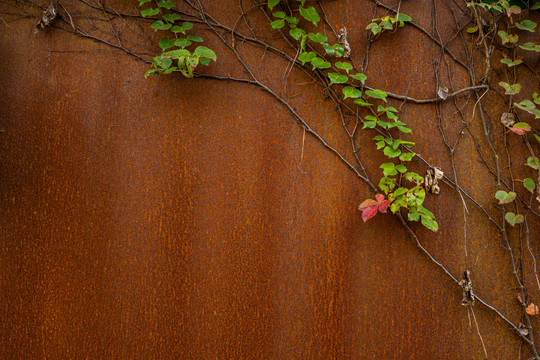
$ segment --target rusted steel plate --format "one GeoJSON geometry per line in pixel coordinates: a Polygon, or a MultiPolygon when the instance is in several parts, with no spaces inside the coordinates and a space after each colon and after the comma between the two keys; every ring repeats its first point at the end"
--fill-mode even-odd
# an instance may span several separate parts
{"type": "MultiPolygon", "coordinates": [[[[0,13],[7,22],[0,35],[3,62],[0,68],[0,139],[1,205],[0,243],[2,315],[0,357],[7,359],[350,359],[481,359],[484,352],[469,310],[460,305],[462,294],[458,286],[421,252],[396,219],[384,214],[364,223],[356,209],[362,200],[373,195],[337,158],[301,129],[281,103],[252,85],[176,76],[143,78],[148,65],[121,51],[58,29],[32,34],[39,11],[21,3],[1,4],[0,13]]],[[[424,246],[459,279],[466,265],[473,265],[475,290],[517,324],[520,318],[507,251],[500,246],[500,234],[473,205],[465,223],[462,204],[457,192],[445,184],[441,195],[428,198],[427,205],[438,217],[441,230],[436,234],[414,225],[424,246]]],[[[406,27],[399,35],[383,37],[372,45],[367,73],[371,86],[416,98],[431,98],[435,95],[434,62],[445,69],[443,83],[455,90],[471,85],[469,75],[416,30],[406,27]]],[[[340,151],[351,151],[333,103],[299,70],[288,75],[295,108],[340,151]]],[[[440,135],[436,105],[406,104],[401,111],[424,158],[451,173],[450,156],[440,135]]],[[[369,1],[333,1],[325,4],[331,26],[348,26],[354,62],[361,64],[366,46],[365,27],[372,18],[386,13],[369,1]]],[[[465,137],[456,153],[457,173],[463,187],[492,211],[494,187],[471,138],[465,137]]],[[[478,305],[474,310],[489,356],[498,359],[515,358],[521,344],[508,325],[478,305]]],[[[264,50],[239,43],[238,49],[262,81],[278,92],[284,91],[282,79],[287,62],[264,50]]],[[[208,30],[201,30],[220,60],[208,68],[208,73],[247,78],[237,60],[208,30]]],[[[379,179],[382,157],[375,151],[370,132],[360,134],[361,155],[370,176],[379,179]]],[[[232,27],[241,13],[237,2],[205,2],[206,11],[232,27]]],[[[432,2],[403,2],[403,11],[415,16],[421,26],[431,30],[432,2]]],[[[78,24],[106,26],[92,18],[101,12],[74,1],[65,4],[78,24]]],[[[436,5],[443,38],[454,32],[450,4],[436,5]]],[[[129,29],[146,30],[148,24],[117,18],[114,23],[131,39],[129,29]]],[[[257,32],[268,28],[268,22],[260,11],[250,11],[249,22],[257,32]]],[[[461,132],[461,120],[443,123],[452,143],[461,132]]],[[[106,7],[134,15],[138,10],[132,3],[119,1],[106,7]]],[[[480,137],[483,130],[479,122],[468,117],[472,134],[480,137]]],[[[148,43],[132,45],[134,49],[157,50],[148,43]]],[[[502,132],[494,135],[499,150],[504,141],[502,132]]],[[[491,113],[505,110],[493,99],[491,113]]],[[[413,167],[424,173],[427,167],[418,161],[413,167]]],[[[460,57],[459,44],[447,45],[460,57]]],[[[448,119],[453,119],[449,109],[442,107],[448,119]]],[[[249,31],[240,20],[238,31],[249,31]]],[[[463,111],[471,117],[472,103],[463,111]]]]}

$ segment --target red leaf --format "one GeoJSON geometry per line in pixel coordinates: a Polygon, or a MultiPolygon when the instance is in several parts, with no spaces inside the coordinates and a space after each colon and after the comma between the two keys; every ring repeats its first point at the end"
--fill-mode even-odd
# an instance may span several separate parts
{"type": "Polygon", "coordinates": [[[378,208],[379,212],[384,213],[386,212],[388,207],[390,206],[390,202],[387,200],[383,200],[379,206],[378,208]]]}
{"type": "Polygon", "coordinates": [[[362,211],[362,219],[365,221],[373,217],[377,214],[377,206],[370,206],[372,207],[368,207],[362,211]]]}
{"type": "Polygon", "coordinates": [[[362,211],[369,207],[377,206],[378,204],[375,200],[369,199],[366,200],[360,204],[359,209],[360,210],[362,211]]]}
{"type": "Polygon", "coordinates": [[[510,128],[511,131],[519,135],[524,135],[525,131],[529,131],[528,130],[516,128],[514,127],[510,128]]]}
{"type": "Polygon", "coordinates": [[[362,219],[365,221],[375,216],[379,210],[381,213],[385,213],[390,204],[389,200],[385,200],[385,196],[382,194],[376,194],[376,200],[368,199],[361,203],[359,207],[359,210],[363,211],[362,215],[362,219]]]}

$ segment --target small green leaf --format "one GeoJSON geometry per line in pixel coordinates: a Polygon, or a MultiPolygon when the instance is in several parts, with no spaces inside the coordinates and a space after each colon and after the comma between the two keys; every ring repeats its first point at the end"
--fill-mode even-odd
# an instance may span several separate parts
{"type": "Polygon", "coordinates": [[[376,128],[374,127],[378,124],[374,121],[365,121],[364,124],[363,129],[369,128],[371,129],[376,128]]]}
{"type": "Polygon", "coordinates": [[[214,51],[203,46],[198,46],[194,51],[193,53],[201,56],[202,57],[210,59],[216,61],[217,59],[217,57],[214,51]]]}
{"type": "Polygon", "coordinates": [[[421,222],[425,227],[434,232],[437,232],[439,228],[438,225],[438,224],[435,220],[422,216],[421,222]]]}
{"type": "Polygon", "coordinates": [[[371,96],[369,97],[380,99],[386,102],[387,93],[381,90],[376,89],[374,90],[366,90],[366,95],[371,96]]]}
{"type": "Polygon", "coordinates": [[[159,9],[158,8],[154,9],[152,8],[148,8],[141,11],[141,15],[144,17],[157,15],[159,13],[159,9]]]}
{"type": "Polygon", "coordinates": [[[528,112],[532,114],[534,109],[535,109],[535,106],[533,102],[529,100],[524,100],[519,103],[514,102],[514,106],[518,107],[520,109],[528,112]]]}
{"type": "Polygon", "coordinates": [[[291,28],[295,28],[298,24],[299,23],[299,19],[295,17],[286,17],[285,19],[289,24],[291,28]]]}
{"type": "Polygon", "coordinates": [[[466,32],[469,33],[474,33],[478,31],[478,27],[470,27],[466,29],[466,32]]]}
{"type": "Polygon", "coordinates": [[[281,19],[273,21],[270,24],[273,30],[274,29],[279,29],[284,27],[285,25],[285,21],[284,19],[281,19]]]}
{"type": "Polygon", "coordinates": [[[534,192],[536,185],[534,181],[530,178],[527,178],[523,180],[523,183],[524,187],[532,193],[534,192]]]}
{"type": "Polygon", "coordinates": [[[299,41],[303,38],[302,37],[306,35],[305,31],[302,29],[298,28],[294,28],[289,31],[290,36],[294,39],[298,41],[299,41]]]}
{"type": "Polygon", "coordinates": [[[516,43],[518,40],[518,35],[513,35],[509,34],[504,31],[501,30],[497,32],[502,41],[502,44],[511,43],[516,43]]]}
{"type": "Polygon", "coordinates": [[[533,21],[527,19],[515,24],[517,28],[521,29],[522,30],[526,30],[531,32],[535,32],[535,29],[537,25],[537,23],[533,21]]]}
{"type": "Polygon", "coordinates": [[[361,106],[366,107],[372,106],[374,104],[369,103],[362,99],[356,99],[355,101],[354,99],[354,104],[361,106]]]}
{"type": "Polygon", "coordinates": [[[168,0],[160,0],[162,1],[158,1],[158,6],[166,9],[170,9],[176,6],[177,5],[173,2],[168,0]]]}
{"type": "Polygon", "coordinates": [[[529,9],[534,10],[540,9],[540,2],[537,2],[529,9]]]}
{"type": "Polygon", "coordinates": [[[533,134],[534,137],[539,144],[540,144],[540,136],[539,136],[535,134],[533,134]]]}
{"type": "Polygon", "coordinates": [[[412,159],[416,154],[417,153],[412,152],[408,152],[406,153],[402,153],[399,157],[400,160],[403,161],[411,161],[412,159]]]}
{"type": "Polygon", "coordinates": [[[309,39],[315,42],[322,44],[326,43],[328,39],[327,37],[319,33],[316,34],[310,33],[309,32],[308,37],[309,39]]]}
{"type": "Polygon", "coordinates": [[[506,204],[512,202],[516,197],[516,193],[514,192],[508,192],[501,190],[500,190],[496,192],[495,197],[495,198],[499,200],[499,204],[506,204]]]}
{"type": "Polygon", "coordinates": [[[519,45],[520,48],[525,50],[532,51],[540,52],[540,47],[537,45],[531,42],[528,42],[522,45],[519,45]]]}
{"type": "Polygon", "coordinates": [[[179,14],[173,13],[167,13],[169,14],[164,14],[163,17],[166,21],[173,22],[181,18],[179,14]]]}
{"type": "Polygon", "coordinates": [[[540,166],[540,160],[536,157],[531,156],[531,157],[528,158],[527,161],[526,165],[536,170],[538,170],[540,166]]]}
{"type": "Polygon", "coordinates": [[[384,154],[389,157],[392,158],[398,157],[401,153],[401,150],[399,149],[394,149],[390,146],[386,146],[383,151],[384,154]]]}
{"type": "Polygon", "coordinates": [[[371,30],[374,35],[376,35],[382,31],[382,27],[378,25],[380,24],[374,23],[370,23],[366,28],[367,30],[371,30]]]}
{"type": "Polygon", "coordinates": [[[501,63],[505,64],[509,67],[512,67],[518,65],[522,63],[522,60],[520,59],[516,59],[518,60],[512,61],[511,59],[503,58],[505,59],[500,59],[501,63]]]}
{"type": "Polygon", "coordinates": [[[323,59],[318,57],[315,57],[311,62],[314,68],[326,69],[331,67],[331,64],[323,59]]]}
{"type": "Polygon", "coordinates": [[[405,166],[402,164],[397,164],[395,168],[401,173],[405,173],[407,170],[406,166],[405,166]]]}
{"type": "Polygon", "coordinates": [[[169,39],[165,37],[166,38],[163,38],[159,41],[159,45],[162,50],[165,50],[171,47],[175,46],[174,43],[175,41],[171,39],[169,39]]]}
{"type": "Polygon", "coordinates": [[[328,73],[328,76],[330,80],[330,85],[335,84],[340,84],[345,83],[348,81],[348,77],[346,75],[342,75],[338,73],[328,73]]]}
{"type": "Polygon", "coordinates": [[[188,35],[187,38],[189,40],[196,42],[203,42],[203,39],[199,36],[192,35],[188,35]]]}
{"type": "Polygon", "coordinates": [[[344,97],[344,99],[351,98],[355,98],[355,99],[359,98],[362,94],[360,90],[355,88],[351,86],[347,86],[342,89],[342,90],[344,97]]]}
{"type": "Polygon", "coordinates": [[[316,53],[314,52],[304,52],[299,55],[298,60],[302,62],[302,64],[305,64],[306,62],[310,62],[316,57],[316,53]]]}
{"type": "Polygon", "coordinates": [[[274,12],[272,15],[277,18],[282,19],[284,19],[286,15],[285,14],[283,11],[277,11],[279,12],[274,12]]]}
{"type": "Polygon", "coordinates": [[[349,71],[353,69],[353,66],[348,62],[336,62],[335,65],[338,68],[344,70],[348,73],[349,73],[349,71]]]}
{"type": "Polygon", "coordinates": [[[399,13],[396,18],[397,21],[412,21],[412,18],[410,16],[403,13],[399,13]]]}
{"type": "Polygon", "coordinates": [[[272,9],[281,1],[279,0],[268,0],[268,7],[270,10],[274,10],[272,9]]]}
{"type": "Polygon", "coordinates": [[[174,45],[179,47],[184,48],[191,45],[192,43],[192,42],[184,38],[179,38],[174,41],[174,45]]]}
{"type": "Polygon", "coordinates": [[[145,5],[144,4],[153,1],[151,0],[139,0],[139,6],[145,5]]]}
{"type": "Polygon", "coordinates": [[[519,224],[523,222],[524,220],[524,219],[523,215],[517,215],[512,212],[508,212],[505,214],[505,218],[508,223],[512,226],[516,225],[514,224],[519,224]]]}
{"type": "Polygon", "coordinates": [[[499,82],[499,85],[505,89],[505,94],[508,95],[514,95],[520,92],[521,88],[521,85],[518,83],[511,85],[505,82],[499,82]]]}
{"type": "Polygon", "coordinates": [[[311,22],[316,26],[317,26],[317,24],[320,20],[320,18],[315,8],[314,7],[304,8],[303,6],[299,6],[299,11],[302,17],[311,22]]]}
{"type": "Polygon", "coordinates": [[[362,82],[362,84],[364,84],[367,78],[367,76],[361,73],[356,73],[358,74],[350,75],[350,77],[351,77],[362,82]]]}

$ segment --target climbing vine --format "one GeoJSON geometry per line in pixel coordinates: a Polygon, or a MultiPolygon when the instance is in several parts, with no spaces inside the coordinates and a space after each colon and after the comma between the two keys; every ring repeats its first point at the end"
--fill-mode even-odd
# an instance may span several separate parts
{"type": "MultiPolygon", "coordinates": [[[[437,14],[433,16],[432,31],[425,30],[425,20],[405,13],[401,2],[390,6],[377,0],[366,2],[373,5],[373,15],[368,23],[362,25],[366,39],[365,50],[354,47],[359,43],[350,39],[345,26],[335,29],[329,21],[324,2],[302,0],[253,2],[252,8],[244,9],[240,0],[241,15],[234,25],[227,25],[208,12],[199,1],[139,0],[139,13],[130,15],[159,34],[152,57],[126,47],[119,37],[117,42],[91,34],[79,25],[65,7],[45,7],[37,30],[45,31],[54,26],[124,51],[150,65],[144,76],[178,73],[184,76],[246,84],[264,90],[286,109],[302,128],[360,179],[364,196],[357,201],[364,222],[389,209],[425,256],[462,290],[462,303],[473,320],[485,357],[489,356],[472,306],[479,303],[511,329],[528,348],[530,358],[539,359],[537,342],[538,326],[532,319],[539,316],[540,281],[536,269],[537,251],[533,240],[538,240],[538,234],[530,231],[540,218],[540,161],[538,156],[540,107],[537,64],[540,45],[536,39],[538,2],[496,0],[461,3],[454,1],[454,37],[443,40],[437,32],[437,14]],[[420,99],[376,87],[377,77],[369,72],[370,49],[387,38],[399,39],[409,30],[431,42],[434,48],[433,63],[436,86],[432,98],[420,99]],[[274,89],[256,73],[239,50],[239,43],[264,49],[264,53],[286,61],[285,82],[293,69],[306,75],[333,105],[350,145],[348,151],[330,143],[326,136],[312,126],[309,118],[298,111],[289,97],[274,89]],[[500,234],[517,291],[512,297],[521,311],[518,319],[490,304],[495,296],[473,292],[475,267],[484,250],[477,250],[475,259],[469,252],[467,229],[473,211],[500,234]],[[464,250],[463,268],[455,274],[454,264],[445,264],[436,257],[426,244],[441,233],[434,213],[441,213],[440,208],[424,205],[441,193],[455,194],[463,208],[462,230],[444,229],[446,234],[459,234],[445,241],[462,241],[464,250]],[[430,104],[436,108],[436,121],[448,159],[445,168],[421,153],[431,139],[417,139],[413,119],[405,120],[403,107],[408,104],[430,104]],[[456,166],[456,153],[465,140],[471,142],[488,175],[486,190],[489,200],[483,202],[467,188],[469,179],[460,176],[456,166]],[[202,31],[210,33],[210,44],[221,44],[227,53],[218,52],[220,59],[233,56],[245,77],[235,77],[210,67],[218,58],[211,45],[203,46],[202,31]],[[256,12],[265,17],[268,33],[261,37],[249,22],[249,15],[256,12]],[[453,83],[451,70],[454,66],[467,73],[470,83],[461,89],[453,83]],[[502,114],[492,114],[486,100],[504,102],[506,109],[502,114]],[[365,168],[362,156],[385,159],[372,169],[365,168]],[[460,130],[452,135],[447,124],[453,121],[460,130]],[[527,287],[527,269],[537,286],[527,287]],[[518,156],[522,147],[528,153],[523,162],[518,156]],[[498,148],[495,137],[503,138],[504,148],[498,148]],[[452,45],[454,41],[462,46],[460,55],[452,45]],[[368,147],[359,140],[367,138],[373,142],[368,147]],[[476,126],[481,129],[479,136],[471,129],[476,126]],[[524,268],[525,261],[531,261],[532,267],[524,268]],[[424,231],[415,221],[431,231],[424,231]]],[[[119,16],[114,10],[83,3],[110,16],[119,16]]],[[[372,227],[372,221],[362,225],[372,227]]]]}

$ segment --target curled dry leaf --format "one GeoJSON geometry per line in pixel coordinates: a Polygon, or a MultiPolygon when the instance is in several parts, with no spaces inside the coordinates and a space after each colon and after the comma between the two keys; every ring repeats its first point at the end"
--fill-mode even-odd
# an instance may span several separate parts
{"type": "Polygon", "coordinates": [[[538,306],[533,303],[531,303],[528,307],[527,305],[526,312],[527,314],[533,316],[540,314],[540,310],[538,306]]]}
{"type": "Polygon", "coordinates": [[[371,218],[377,214],[377,212],[385,213],[390,204],[388,200],[385,200],[385,196],[381,194],[376,194],[376,200],[370,199],[365,200],[359,207],[359,210],[362,211],[362,220],[366,221],[371,218]]]}
{"type": "Polygon", "coordinates": [[[507,112],[502,114],[501,119],[500,119],[502,124],[507,127],[510,127],[514,125],[516,121],[515,120],[515,115],[512,113],[507,112]]]}
{"type": "Polygon", "coordinates": [[[439,87],[438,91],[437,92],[438,96],[443,100],[446,100],[448,98],[449,90],[447,87],[439,87]]]}

